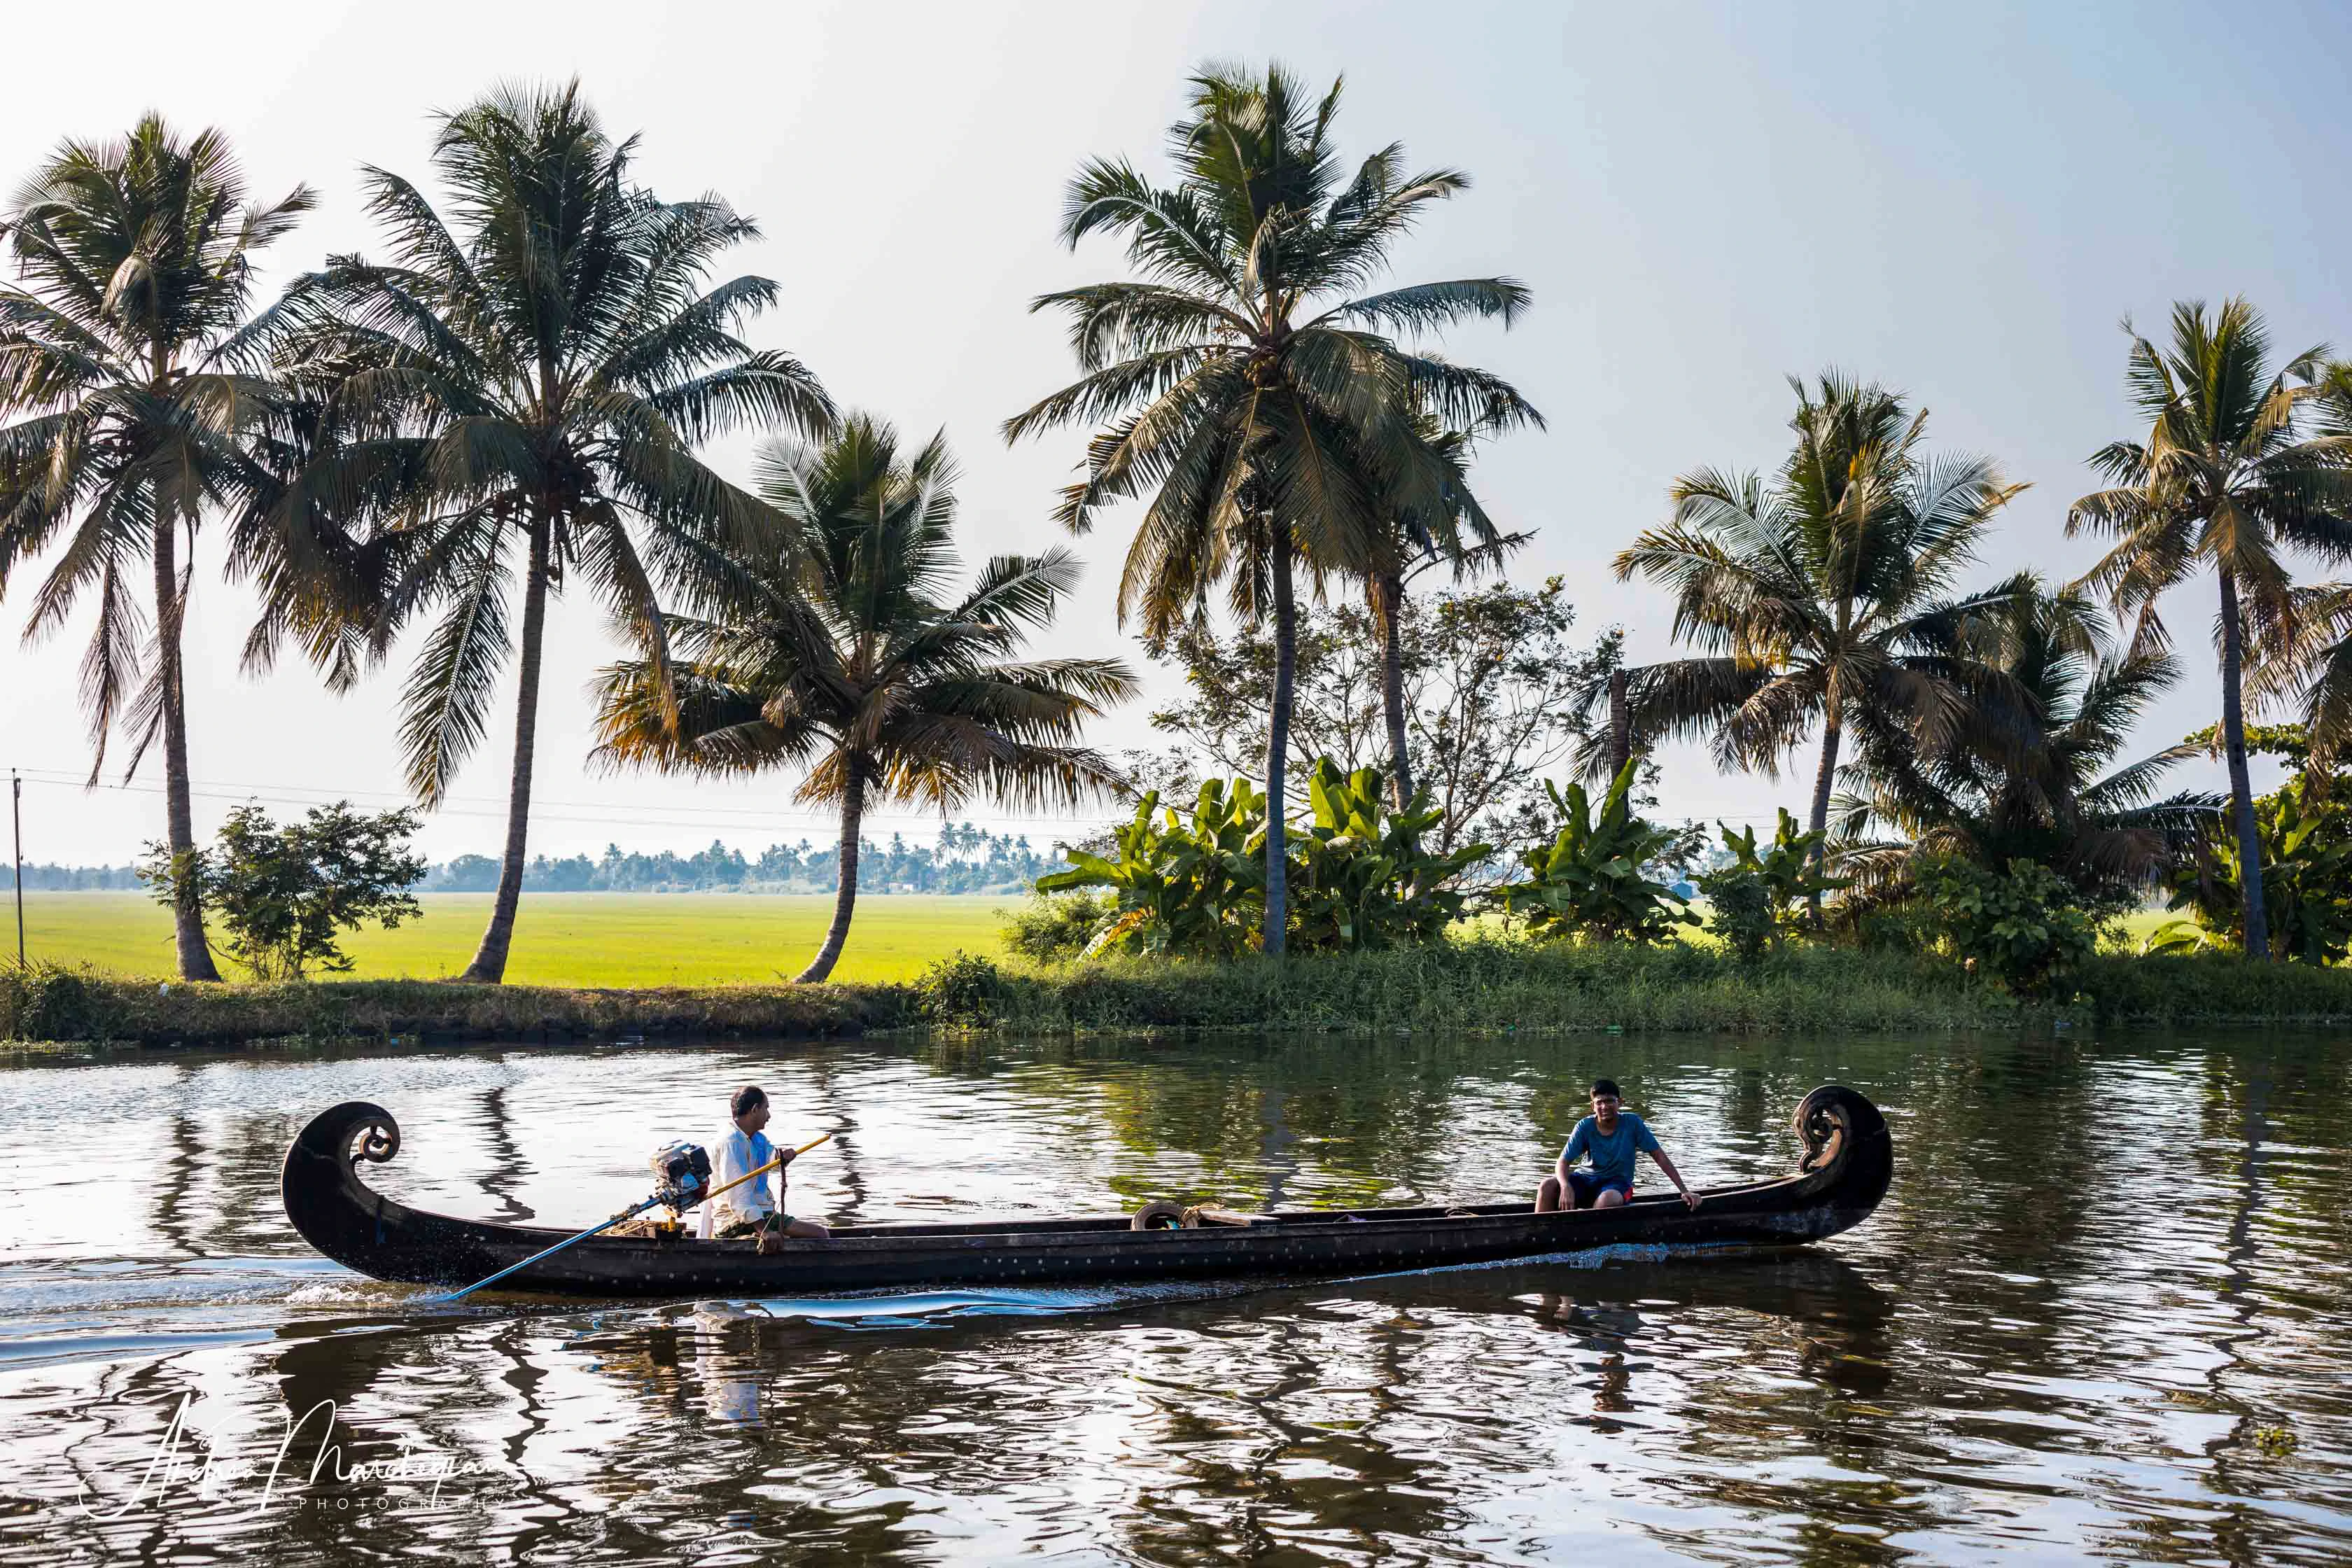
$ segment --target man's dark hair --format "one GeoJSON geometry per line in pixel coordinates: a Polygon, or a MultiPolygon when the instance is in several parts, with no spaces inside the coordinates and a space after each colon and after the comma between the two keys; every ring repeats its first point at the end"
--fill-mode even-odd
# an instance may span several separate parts
{"type": "Polygon", "coordinates": [[[730,1100],[730,1111],[733,1116],[739,1118],[767,1101],[767,1097],[762,1089],[757,1086],[746,1085],[734,1091],[730,1100]]]}
{"type": "Polygon", "coordinates": [[[1607,1096],[1622,1100],[1623,1096],[1618,1085],[1613,1079],[1604,1078],[1594,1080],[1590,1092],[1591,1096],[1607,1096]]]}

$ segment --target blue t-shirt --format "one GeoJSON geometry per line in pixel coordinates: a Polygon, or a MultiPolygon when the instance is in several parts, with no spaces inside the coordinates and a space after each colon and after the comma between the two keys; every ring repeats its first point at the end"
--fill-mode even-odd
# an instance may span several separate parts
{"type": "Polygon", "coordinates": [[[1641,1117],[1630,1112],[1619,1111],[1614,1132],[1604,1137],[1598,1130],[1595,1119],[1589,1115],[1578,1121],[1560,1158],[1573,1169],[1580,1156],[1590,1155],[1594,1175],[1602,1183],[1633,1183],[1636,1152],[1658,1153],[1660,1145],[1641,1117]]]}

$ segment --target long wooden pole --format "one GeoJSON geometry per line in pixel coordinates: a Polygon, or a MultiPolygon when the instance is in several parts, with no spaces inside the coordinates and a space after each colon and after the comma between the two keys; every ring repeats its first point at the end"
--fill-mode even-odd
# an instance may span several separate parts
{"type": "MultiPolygon", "coordinates": [[[[430,1299],[435,1303],[456,1301],[532,1265],[537,1262],[660,1204],[663,1200],[658,1194],[540,1252],[466,1288],[430,1299]]],[[[751,1180],[783,1163],[785,1156],[779,1155],[776,1159],[704,1194],[708,1199],[751,1180]]],[[[829,1131],[791,1152],[794,1157],[823,1143],[832,1136],[829,1131]]]]}

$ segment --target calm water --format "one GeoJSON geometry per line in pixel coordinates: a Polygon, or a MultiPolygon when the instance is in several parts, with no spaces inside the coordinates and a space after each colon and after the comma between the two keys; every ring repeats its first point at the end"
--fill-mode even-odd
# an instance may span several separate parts
{"type": "Polygon", "coordinates": [[[0,1560],[69,1563],[979,1561],[1953,1562],[2086,1558],[2253,1564],[2352,1559],[2352,1046],[2336,1037],[1880,1042],[1800,1046],[1620,1039],[1555,1043],[509,1049],[242,1058],[152,1052],[0,1066],[0,1560]],[[1629,1258],[1244,1289],[561,1306],[512,1299],[438,1310],[311,1256],[285,1225],[275,1185],[284,1145],[310,1111],[356,1096],[394,1110],[405,1146],[370,1179],[409,1202],[468,1215],[585,1224],[642,1195],[644,1155],[670,1136],[716,1140],[735,1082],[769,1087],[780,1133],[835,1136],[795,1170],[791,1207],[845,1221],[1121,1209],[1157,1195],[1299,1206],[1497,1199],[1532,1185],[1601,1070],[1614,1073],[1696,1182],[1780,1173],[1795,1150],[1782,1127],[1805,1088],[1833,1076],[1873,1095],[1895,1129],[1896,1185],[1870,1226],[1781,1258],[1629,1258]]]}

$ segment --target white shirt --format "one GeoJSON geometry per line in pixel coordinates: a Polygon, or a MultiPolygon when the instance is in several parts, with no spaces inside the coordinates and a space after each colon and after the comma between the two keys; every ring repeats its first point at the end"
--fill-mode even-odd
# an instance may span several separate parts
{"type": "MultiPolygon", "coordinates": [[[[775,1205],[770,1185],[771,1173],[764,1173],[753,1180],[704,1202],[698,1237],[709,1239],[718,1231],[745,1220],[761,1219],[774,1212],[775,1205]]],[[[722,1187],[772,1160],[775,1151],[764,1133],[747,1133],[736,1127],[718,1144],[713,1163],[713,1188],[722,1187]]]]}

